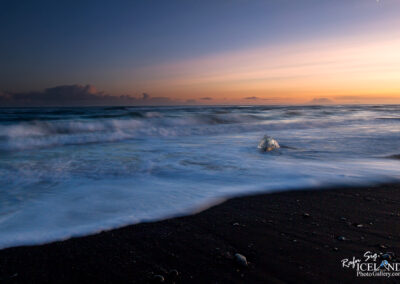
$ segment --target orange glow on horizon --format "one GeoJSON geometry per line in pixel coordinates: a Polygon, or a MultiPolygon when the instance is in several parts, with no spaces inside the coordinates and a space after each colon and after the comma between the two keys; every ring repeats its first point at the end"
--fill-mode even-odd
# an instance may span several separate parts
{"type": "Polygon", "coordinates": [[[210,97],[214,99],[203,102],[208,104],[229,103],[267,104],[272,103],[307,103],[316,98],[325,98],[334,103],[400,103],[400,32],[395,32],[355,38],[347,38],[331,40],[323,40],[261,48],[257,48],[206,56],[200,58],[144,68],[132,75],[136,80],[135,89],[139,87],[156,96],[165,96],[182,100],[193,99],[198,100],[202,97],[210,97]]]}

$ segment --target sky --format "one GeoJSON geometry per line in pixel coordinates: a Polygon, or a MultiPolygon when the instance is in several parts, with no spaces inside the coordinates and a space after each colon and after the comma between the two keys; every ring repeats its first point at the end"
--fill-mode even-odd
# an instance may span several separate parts
{"type": "Polygon", "coordinates": [[[160,104],[256,104],[400,103],[400,0],[190,0],[84,1],[28,1],[0,0],[0,106],[14,105],[33,106],[45,105],[160,104]]]}

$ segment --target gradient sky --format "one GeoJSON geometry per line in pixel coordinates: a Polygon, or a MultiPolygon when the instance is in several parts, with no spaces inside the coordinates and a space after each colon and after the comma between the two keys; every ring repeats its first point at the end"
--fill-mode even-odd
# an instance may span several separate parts
{"type": "Polygon", "coordinates": [[[253,0],[207,0],[79,1],[25,1],[1,0],[0,5],[0,91],[4,94],[26,93],[63,85],[90,84],[105,94],[116,96],[124,95],[141,96],[145,92],[154,97],[167,97],[175,101],[185,101],[210,104],[217,103],[243,103],[252,104],[326,102],[343,103],[400,103],[400,0],[253,0]]]}

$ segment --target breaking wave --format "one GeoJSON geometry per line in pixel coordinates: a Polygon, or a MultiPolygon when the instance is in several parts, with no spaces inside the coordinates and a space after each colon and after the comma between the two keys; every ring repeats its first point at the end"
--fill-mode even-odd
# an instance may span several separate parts
{"type": "MultiPolygon", "coordinates": [[[[30,149],[38,147],[49,147],[67,145],[114,142],[123,140],[158,136],[163,137],[168,137],[243,133],[257,131],[266,131],[334,127],[349,123],[357,124],[365,122],[365,118],[353,117],[328,117],[326,109],[319,112],[320,108],[311,107],[305,110],[288,109],[265,107],[244,108],[232,107],[204,109],[198,108],[168,108],[133,110],[127,107],[115,108],[95,109],[89,108],[84,111],[80,109],[52,110],[20,110],[15,113],[9,110],[1,112],[0,137],[0,151],[30,149]]],[[[328,114],[333,114],[335,110],[331,110],[328,114]]]]}
{"type": "Polygon", "coordinates": [[[400,111],[400,106],[379,106],[248,106],[204,107],[118,107],[96,108],[0,108],[0,248],[19,245],[42,243],[90,233],[125,225],[189,213],[227,197],[242,194],[311,187],[321,188],[334,184],[361,184],[397,180],[400,176],[400,164],[398,160],[400,132],[399,120],[382,118],[395,118],[400,111]],[[266,153],[257,150],[257,145],[264,134],[273,137],[282,147],[266,153]]]}

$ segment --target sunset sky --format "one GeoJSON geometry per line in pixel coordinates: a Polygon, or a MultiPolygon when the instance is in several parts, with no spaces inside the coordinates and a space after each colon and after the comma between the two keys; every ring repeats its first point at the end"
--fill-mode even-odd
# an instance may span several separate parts
{"type": "Polygon", "coordinates": [[[216,1],[194,0],[158,1],[154,0],[130,1],[5,1],[0,3],[0,34],[2,41],[0,48],[0,103],[11,102],[26,104],[28,98],[35,100],[36,96],[44,100],[53,95],[54,87],[63,86],[66,93],[72,88],[78,101],[82,92],[87,100],[107,95],[108,102],[115,97],[115,104],[119,104],[121,97],[135,97],[132,103],[191,104],[265,104],[344,103],[400,103],[400,0],[224,0],[216,1]]]}

